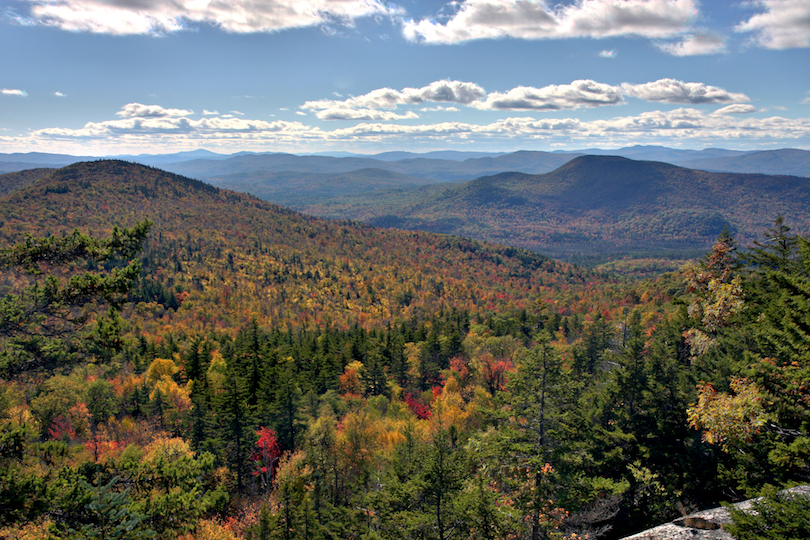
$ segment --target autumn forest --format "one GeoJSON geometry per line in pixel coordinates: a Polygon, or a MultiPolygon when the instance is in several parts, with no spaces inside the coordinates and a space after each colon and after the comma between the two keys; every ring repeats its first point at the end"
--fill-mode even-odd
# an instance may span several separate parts
{"type": "Polygon", "coordinates": [[[394,229],[306,216],[259,199],[149,167],[120,161],[98,161],[0,175],[0,293],[0,538],[244,540],[399,539],[617,539],[690,512],[810,482],[810,238],[792,232],[796,225],[776,214],[754,241],[742,243],[725,229],[701,257],[687,261],[628,261],[588,268],[554,260],[534,251],[442,234],[394,229]]]}

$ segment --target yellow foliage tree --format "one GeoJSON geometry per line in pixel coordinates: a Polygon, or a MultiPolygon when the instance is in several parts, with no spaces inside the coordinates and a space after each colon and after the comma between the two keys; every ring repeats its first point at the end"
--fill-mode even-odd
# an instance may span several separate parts
{"type": "Polygon", "coordinates": [[[691,427],[704,430],[702,439],[712,444],[719,444],[726,450],[732,445],[750,442],[755,434],[772,419],[764,409],[762,395],[756,385],[743,378],[736,378],[731,381],[733,395],[717,392],[709,382],[698,386],[698,402],[688,409],[688,420],[691,427]]]}

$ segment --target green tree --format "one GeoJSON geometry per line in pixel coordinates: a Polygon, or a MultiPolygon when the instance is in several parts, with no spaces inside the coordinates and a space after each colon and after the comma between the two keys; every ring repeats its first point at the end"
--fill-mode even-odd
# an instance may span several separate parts
{"type": "Polygon", "coordinates": [[[115,486],[121,478],[115,477],[107,483],[94,486],[83,480],[81,482],[83,488],[90,493],[90,500],[85,507],[90,522],[78,529],[69,529],[66,537],[84,540],[138,540],[155,538],[157,533],[145,525],[146,516],[131,510],[131,501],[128,496],[129,490],[117,491],[115,486]]]}
{"type": "Polygon", "coordinates": [[[440,428],[427,448],[422,461],[421,475],[422,494],[433,517],[431,529],[435,531],[435,537],[439,540],[446,540],[454,536],[463,524],[456,512],[455,504],[457,497],[463,486],[463,480],[465,476],[463,451],[453,444],[448,430],[440,428]]]}
{"type": "Polygon", "coordinates": [[[733,537],[739,540],[802,540],[810,538],[810,496],[804,493],[792,493],[788,491],[776,492],[771,488],[763,498],[753,501],[751,508],[744,510],[729,505],[728,508],[733,522],[723,526],[733,537]]]}
{"type": "Polygon", "coordinates": [[[549,537],[558,523],[553,502],[555,495],[560,454],[564,452],[563,446],[566,442],[568,403],[572,395],[572,381],[566,375],[558,352],[552,347],[550,335],[545,331],[536,336],[536,344],[522,355],[513,378],[509,381],[506,413],[508,417],[502,428],[504,457],[512,462],[515,498],[526,519],[529,539],[536,540],[549,537]]]}
{"type": "Polygon", "coordinates": [[[243,492],[248,471],[248,459],[255,440],[253,411],[249,404],[250,387],[248,381],[238,371],[229,360],[225,375],[223,391],[215,398],[215,410],[220,423],[220,439],[229,463],[237,478],[237,491],[243,492]]]}
{"type": "Polygon", "coordinates": [[[32,284],[0,298],[0,338],[4,342],[0,356],[0,371],[8,376],[19,372],[54,367],[69,357],[66,353],[65,342],[90,320],[93,310],[88,309],[100,303],[107,303],[115,308],[125,301],[139,275],[141,265],[136,260],[123,265],[115,263],[132,258],[139,251],[152,223],[145,219],[131,228],[114,228],[109,237],[98,239],[76,231],[64,237],[28,237],[23,244],[0,250],[0,270],[22,272],[32,284]],[[102,262],[114,266],[108,271],[82,270],[82,265],[94,267],[102,262]],[[59,278],[55,271],[61,267],[67,277],[59,278]]]}

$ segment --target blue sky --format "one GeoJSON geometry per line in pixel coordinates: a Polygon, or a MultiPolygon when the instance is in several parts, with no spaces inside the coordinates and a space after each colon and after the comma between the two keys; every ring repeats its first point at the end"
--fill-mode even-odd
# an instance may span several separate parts
{"type": "Polygon", "coordinates": [[[321,0],[310,2],[286,0],[0,0],[0,152],[53,152],[86,155],[165,153],[203,148],[213,151],[358,152],[456,150],[496,151],[610,148],[639,144],[695,149],[718,147],[735,149],[810,148],[810,3],[806,0],[705,1],[689,0],[581,0],[557,2],[494,0],[431,1],[321,0]]]}

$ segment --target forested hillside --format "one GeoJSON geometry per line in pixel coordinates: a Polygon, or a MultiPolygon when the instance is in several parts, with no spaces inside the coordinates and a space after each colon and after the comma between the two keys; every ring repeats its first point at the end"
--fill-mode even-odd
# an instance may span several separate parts
{"type": "Polygon", "coordinates": [[[637,283],[559,263],[529,251],[429,233],[378,229],[355,222],[334,222],[307,217],[254,198],[139,165],[103,160],[53,171],[0,200],[0,232],[9,248],[0,250],[4,296],[0,308],[0,536],[14,538],[348,539],[615,538],[689,511],[808,478],[810,241],[794,235],[782,219],[759,235],[763,243],[750,251],[723,234],[703,259],[680,272],[637,283]]]}
{"type": "Polygon", "coordinates": [[[636,161],[614,156],[582,156],[574,159],[552,172],[540,175],[507,172],[456,185],[340,197],[327,201],[293,206],[309,214],[333,218],[356,219],[380,226],[447,233],[523,247],[556,257],[604,260],[622,255],[688,257],[707,250],[723,228],[731,229],[745,244],[753,241],[776,215],[783,214],[800,232],[810,231],[806,209],[810,203],[810,180],[798,177],[704,172],[658,162],[636,161]]]}

